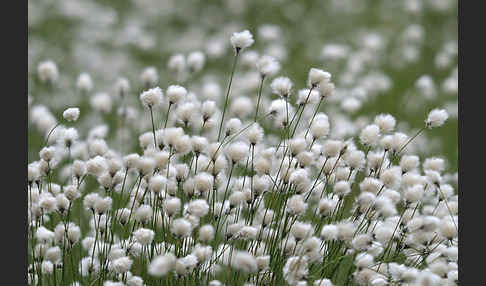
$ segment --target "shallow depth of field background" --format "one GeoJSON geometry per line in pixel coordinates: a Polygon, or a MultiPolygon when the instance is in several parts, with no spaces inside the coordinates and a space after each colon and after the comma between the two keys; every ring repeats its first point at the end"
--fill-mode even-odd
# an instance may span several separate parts
{"type": "MultiPolygon", "coordinates": [[[[196,92],[205,78],[214,78],[225,91],[233,53],[229,41],[232,32],[249,29],[256,38],[251,50],[278,57],[282,67],[280,74],[291,78],[297,90],[305,87],[308,71],[312,66],[331,72],[340,95],[334,100],[340,101],[347,97],[356,95],[357,82],[347,82],[344,73],[354,63],[360,78],[368,74],[385,74],[390,81],[390,90],[363,99],[361,108],[352,114],[354,119],[369,123],[378,113],[389,113],[397,117],[397,129],[410,135],[422,126],[427,113],[434,107],[447,108],[451,118],[443,127],[427,131],[418,138],[414,147],[422,157],[439,156],[447,158],[447,172],[457,172],[457,92],[443,89],[444,82],[457,68],[457,0],[381,0],[339,0],[325,1],[255,0],[251,1],[235,0],[222,1],[148,0],[114,1],[104,0],[28,1],[28,90],[33,100],[31,105],[44,104],[60,119],[62,111],[68,106],[80,106],[82,115],[76,127],[83,138],[87,134],[81,126],[92,127],[94,122],[101,122],[99,115],[90,116],[88,100],[75,91],[76,77],[82,72],[88,72],[94,80],[94,92],[106,92],[112,95],[114,82],[120,75],[130,79],[132,87],[131,98],[136,103],[141,88],[139,76],[144,67],[155,66],[160,74],[159,86],[164,89],[176,81],[167,73],[167,60],[172,54],[212,50],[213,55],[208,55],[205,69],[183,85],[196,92]],[[38,81],[36,71],[38,63],[49,58],[57,63],[60,73],[59,86],[51,91],[38,81]],[[333,61],[322,58],[321,49],[327,44],[346,44],[351,53],[342,60],[333,61]],[[378,57],[362,65],[350,60],[352,52],[364,45],[375,45],[378,57]],[[436,87],[436,95],[430,98],[423,95],[414,85],[422,75],[430,75],[436,87]],[[424,32],[421,39],[413,40],[404,37],[405,30],[412,24],[420,25],[424,32]],[[277,25],[281,34],[276,40],[265,39],[262,35],[265,25],[277,25]],[[449,57],[438,67],[441,53],[446,53],[449,57]]],[[[28,141],[28,161],[36,160],[44,138],[29,122],[28,141]]],[[[114,114],[105,115],[112,124],[110,130],[114,128],[114,114]]],[[[270,96],[270,89],[267,84],[263,96],[270,96]]],[[[237,68],[236,77],[244,72],[242,68],[237,68]]],[[[138,138],[133,138],[135,152],[138,138]]],[[[321,111],[329,112],[324,105],[321,111]]]]}

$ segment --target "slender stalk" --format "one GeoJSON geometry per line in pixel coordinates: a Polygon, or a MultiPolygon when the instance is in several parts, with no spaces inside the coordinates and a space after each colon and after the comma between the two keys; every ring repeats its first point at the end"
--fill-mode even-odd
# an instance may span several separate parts
{"type": "Polygon", "coordinates": [[[309,97],[310,97],[312,91],[315,87],[313,84],[312,86],[309,90],[309,92],[304,102],[301,110],[298,117],[296,122],[295,125],[294,129],[292,133],[292,137],[294,135],[300,121],[302,115],[304,111],[306,105],[307,105],[309,97]]]}
{"type": "Polygon", "coordinates": [[[52,133],[61,123],[60,122],[58,123],[51,129],[46,138],[46,140],[45,140],[43,145],[45,145],[43,146],[47,145],[49,138],[52,133]]]}
{"type": "Polygon", "coordinates": [[[436,186],[437,190],[438,189],[442,196],[444,202],[448,211],[452,221],[456,229],[457,232],[458,228],[458,227],[454,219],[453,215],[446,198],[440,187],[441,186],[436,186]]]}
{"type": "Polygon", "coordinates": [[[319,110],[321,104],[325,97],[323,97],[321,96],[317,106],[316,107],[313,115],[309,124],[309,128],[307,128],[306,133],[305,132],[304,138],[306,138],[310,129],[310,127],[314,121],[315,117],[317,114],[319,110]]]}
{"type": "Polygon", "coordinates": [[[257,102],[255,114],[254,118],[254,122],[256,122],[258,117],[258,113],[259,109],[261,96],[262,92],[263,82],[264,84],[265,77],[266,76],[262,75],[259,89],[257,102]]]}
{"type": "Polygon", "coordinates": [[[152,128],[154,143],[154,148],[157,149],[157,145],[155,132],[155,128],[153,116],[153,108],[150,106],[149,106],[151,118],[152,128]]]}
{"type": "MultiPolygon", "coordinates": [[[[226,200],[227,193],[229,188],[229,186],[231,179],[235,163],[232,162],[230,169],[230,171],[226,186],[225,191],[223,197],[222,204],[222,208],[221,206],[220,211],[218,217],[218,221],[216,227],[216,234],[219,228],[219,223],[221,219],[223,207],[226,200]]],[[[213,196],[215,195],[214,193],[213,196]]]]}
{"type": "Polygon", "coordinates": [[[234,74],[237,63],[238,58],[240,50],[239,48],[236,48],[236,52],[233,63],[229,83],[227,90],[222,116],[219,128],[218,133],[217,141],[221,140],[220,139],[222,127],[223,124],[226,111],[229,97],[231,87],[234,74]]]}
{"type": "Polygon", "coordinates": [[[166,115],[166,119],[164,125],[164,130],[167,126],[168,120],[169,119],[169,115],[172,104],[173,103],[169,102],[168,109],[166,115]]]}
{"type": "Polygon", "coordinates": [[[381,160],[380,165],[377,172],[376,171],[376,176],[374,177],[378,178],[381,172],[382,166],[385,159],[386,154],[388,150],[385,149],[381,160]]]}
{"type": "Polygon", "coordinates": [[[422,133],[425,129],[425,127],[423,127],[412,137],[401,147],[397,153],[398,156],[405,148],[406,148],[409,143],[411,143],[412,140],[422,133]]]}

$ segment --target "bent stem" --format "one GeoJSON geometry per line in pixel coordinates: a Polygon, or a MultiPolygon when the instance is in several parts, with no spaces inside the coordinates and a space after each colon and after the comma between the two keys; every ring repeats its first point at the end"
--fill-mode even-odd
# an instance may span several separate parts
{"type": "Polygon", "coordinates": [[[422,127],[418,132],[405,143],[403,147],[402,146],[398,152],[397,151],[397,156],[406,148],[409,143],[411,143],[412,140],[422,133],[425,129],[425,127],[422,127]]]}
{"type": "Polygon", "coordinates": [[[52,128],[48,134],[46,139],[44,143],[44,146],[47,145],[49,138],[52,133],[61,123],[60,122],[58,123],[52,128]]]}

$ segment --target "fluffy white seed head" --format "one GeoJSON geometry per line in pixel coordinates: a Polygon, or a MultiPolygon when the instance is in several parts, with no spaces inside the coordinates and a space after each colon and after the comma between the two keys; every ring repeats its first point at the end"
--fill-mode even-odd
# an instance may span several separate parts
{"type": "Polygon", "coordinates": [[[101,215],[102,214],[106,213],[110,208],[111,210],[112,203],[112,199],[109,197],[107,197],[103,198],[99,197],[95,200],[94,205],[94,209],[96,213],[101,215]]]}
{"type": "Polygon", "coordinates": [[[334,157],[339,155],[339,154],[343,149],[345,145],[343,141],[337,140],[327,140],[322,146],[323,151],[322,149],[323,154],[327,157],[334,157]]]}
{"type": "Polygon", "coordinates": [[[112,261],[111,265],[114,272],[119,274],[128,272],[130,269],[133,263],[133,260],[130,258],[126,256],[115,259],[115,260],[112,261]]]}
{"type": "Polygon", "coordinates": [[[145,107],[150,108],[157,106],[161,103],[163,95],[163,93],[160,87],[155,87],[141,93],[140,98],[140,99],[142,103],[145,107]]]}
{"type": "Polygon", "coordinates": [[[298,241],[302,240],[311,236],[314,230],[311,224],[298,221],[297,220],[291,228],[291,232],[294,237],[298,241]]]}
{"type": "Polygon", "coordinates": [[[63,118],[68,121],[70,122],[74,122],[75,121],[79,118],[80,112],[79,108],[73,107],[75,108],[70,108],[66,109],[63,113],[63,118]]]}
{"type": "Polygon", "coordinates": [[[179,76],[185,71],[186,67],[186,59],[183,54],[178,53],[171,56],[168,61],[168,66],[167,64],[169,71],[170,71],[176,75],[177,78],[179,76]]]}
{"type": "Polygon", "coordinates": [[[155,257],[150,263],[148,267],[148,273],[153,276],[157,277],[161,277],[165,275],[171,271],[175,269],[176,258],[172,253],[168,253],[168,254],[155,257]]]}
{"type": "Polygon", "coordinates": [[[234,134],[239,131],[242,127],[242,123],[240,119],[236,118],[232,118],[226,123],[225,128],[225,134],[226,136],[230,136],[234,134]]]}
{"type": "Polygon", "coordinates": [[[199,240],[205,243],[207,243],[213,240],[214,239],[215,231],[213,226],[209,224],[208,224],[200,227],[199,232],[199,240]]]}
{"type": "Polygon", "coordinates": [[[330,126],[328,118],[324,119],[315,120],[310,127],[310,132],[312,135],[314,139],[319,139],[328,135],[330,130],[330,126]]]}
{"type": "Polygon", "coordinates": [[[187,204],[187,212],[192,215],[194,215],[198,217],[202,217],[209,213],[209,206],[205,199],[198,199],[192,201],[187,204]]]}
{"type": "Polygon", "coordinates": [[[181,206],[181,202],[179,198],[168,198],[168,199],[164,201],[164,209],[166,213],[169,217],[171,217],[176,214],[180,210],[181,206]]]}
{"type": "Polygon", "coordinates": [[[152,207],[149,205],[144,204],[137,208],[134,216],[135,220],[143,224],[147,224],[150,219],[151,219],[153,212],[152,207]]]}
{"type": "Polygon", "coordinates": [[[424,170],[431,170],[439,172],[442,172],[445,168],[445,160],[442,158],[434,157],[430,157],[432,158],[428,158],[424,161],[422,166],[424,170]]]}
{"type": "Polygon", "coordinates": [[[82,73],[77,77],[76,87],[83,92],[90,92],[93,88],[93,82],[91,76],[87,73],[82,73]]]}
{"type": "Polygon", "coordinates": [[[253,35],[247,30],[245,30],[241,32],[236,32],[231,35],[230,41],[234,49],[238,52],[242,50],[251,46],[254,42],[253,35]]]}
{"type": "Polygon", "coordinates": [[[254,256],[251,254],[245,251],[236,251],[233,255],[231,263],[232,267],[236,269],[237,270],[242,271],[248,273],[253,273],[257,271],[258,271],[258,267],[257,262],[254,256]]]}
{"type": "Polygon", "coordinates": [[[371,146],[375,146],[378,142],[380,135],[380,130],[379,126],[375,124],[371,124],[371,125],[366,126],[361,132],[359,137],[360,139],[361,144],[371,146]]]}
{"type": "Polygon", "coordinates": [[[250,127],[246,133],[246,136],[251,145],[255,145],[259,143],[263,140],[264,132],[263,130],[257,122],[250,127]]]}
{"type": "Polygon", "coordinates": [[[309,72],[308,79],[309,85],[314,86],[316,86],[320,84],[320,83],[324,83],[324,84],[330,81],[331,77],[331,75],[330,73],[320,69],[315,68],[311,68],[309,72]]]}
{"type": "Polygon", "coordinates": [[[144,69],[140,76],[140,79],[144,85],[144,86],[149,87],[153,86],[158,82],[159,78],[158,72],[157,71],[155,67],[148,67],[144,69]]]}
{"type": "Polygon", "coordinates": [[[419,166],[419,157],[415,155],[403,155],[400,161],[400,166],[403,172],[405,173],[411,171],[415,169],[419,166]]]}
{"type": "Polygon", "coordinates": [[[107,113],[111,111],[112,109],[113,101],[109,94],[103,92],[99,92],[94,95],[90,98],[90,104],[93,109],[102,113],[107,113]]]}
{"type": "Polygon", "coordinates": [[[347,181],[340,181],[334,184],[334,193],[339,196],[342,197],[346,195],[351,192],[351,188],[349,182],[347,181]]]}
{"type": "Polygon", "coordinates": [[[307,202],[306,204],[302,195],[294,195],[288,200],[287,205],[288,209],[287,210],[290,214],[297,215],[303,215],[307,207],[307,202]]]}
{"type": "Polygon", "coordinates": [[[421,200],[424,194],[424,188],[423,186],[418,184],[419,185],[415,185],[404,190],[404,197],[407,202],[413,203],[418,201],[421,200]]]}
{"type": "Polygon", "coordinates": [[[396,121],[394,117],[392,115],[388,114],[380,114],[375,117],[374,122],[377,126],[379,126],[381,132],[383,133],[392,132],[395,127],[396,121]]]}
{"type": "Polygon", "coordinates": [[[167,99],[168,100],[170,104],[176,104],[180,102],[186,97],[187,93],[186,87],[185,89],[184,87],[177,85],[170,85],[167,89],[166,93],[167,99]]]}
{"type": "Polygon", "coordinates": [[[269,77],[275,75],[280,69],[280,65],[278,61],[274,58],[273,57],[264,55],[265,56],[260,57],[256,63],[256,66],[259,73],[260,73],[261,77],[269,77]]]}
{"type": "Polygon", "coordinates": [[[406,143],[408,139],[408,137],[406,134],[399,132],[397,132],[393,134],[392,139],[390,143],[391,144],[390,147],[392,152],[396,153],[401,150],[406,143]]]}
{"type": "Polygon", "coordinates": [[[205,55],[203,52],[199,51],[194,51],[189,54],[187,58],[187,65],[188,67],[190,72],[199,72],[204,66],[206,59],[205,55]]]}
{"type": "Polygon", "coordinates": [[[433,109],[428,115],[428,116],[425,122],[427,128],[433,128],[442,126],[448,118],[448,114],[446,110],[444,109],[433,109]]]}
{"type": "Polygon", "coordinates": [[[177,219],[172,222],[171,229],[172,233],[178,237],[185,237],[189,236],[192,230],[192,226],[190,222],[187,220],[182,218],[178,218],[180,219],[177,219]]]}
{"type": "Polygon", "coordinates": [[[293,85],[292,81],[289,78],[285,77],[278,77],[273,80],[271,84],[271,88],[273,93],[285,98],[289,97],[290,96],[293,85]]]}
{"type": "Polygon", "coordinates": [[[350,151],[345,153],[344,159],[348,166],[354,170],[361,169],[364,165],[366,161],[365,158],[365,154],[363,151],[357,150],[352,150],[350,151]]]}
{"type": "Polygon", "coordinates": [[[144,228],[140,228],[134,232],[134,236],[135,238],[141,245],[146,246],[152,243],[153,239],[155,234],[153,230],[144,228]]]}
{"type": "Polygon", "coordinates": [[[229,160],[234,164],[239,162],[246,158],[248,155],[249,150],[249,146],[245,143],[241,141],[239,141],[229,145],[226,149],[226,156],[227,154],[229,160]]]}
{"type": "Polygon", "coordinates": [[[126,95],[130,90],[130,83],[128,80],[128,79],[121,77],[123,78],[118,78],[115,84],[115,90],[118,95],[122,97],[126,95]]]}
{"type": "Polygon", "coordinates": [[[322,97],[325,98],[331,97],[335,92],[335,86],[332,82],[328,82],[326,83],[321,83],[319,86],[319,90],[321,94],[322,97]]]}
{"type": "Polygon", "coordinates": [[[58,69],[56,63],[50,60],[40,62],[37,68],[37,71],[39,78],[42,82],[54,82],[58,80],[59,74],[58,69]]]}

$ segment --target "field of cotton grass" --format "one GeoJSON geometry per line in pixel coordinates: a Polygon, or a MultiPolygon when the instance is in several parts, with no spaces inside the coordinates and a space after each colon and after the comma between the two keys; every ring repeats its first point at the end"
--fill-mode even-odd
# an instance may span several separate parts
{"type": "Polygon", "coordinates": [[[28,183],[28,266],[26,278],[29,285],[210,285],[296,285],[300,286],[361,285],[458,285],[458,226],[457,123],[458,70],[457,61],[457,0],[366,1],[350,0],[316,1],[212,1],[134,0],[130,1],[48,0],[28,2],[28,183]]]}

